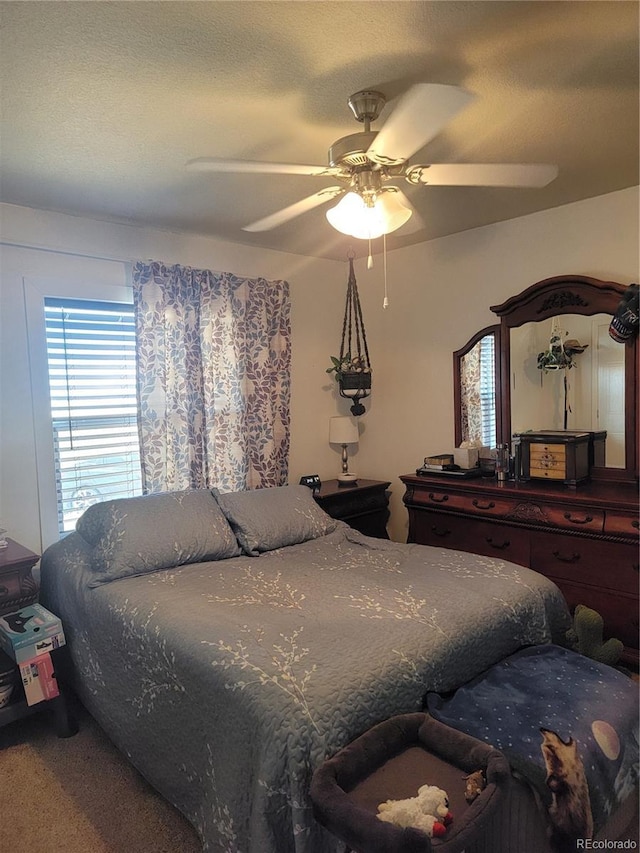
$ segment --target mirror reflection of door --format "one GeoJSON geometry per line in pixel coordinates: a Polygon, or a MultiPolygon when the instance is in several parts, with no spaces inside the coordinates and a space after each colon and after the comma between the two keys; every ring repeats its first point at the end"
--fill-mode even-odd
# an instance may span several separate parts
{"type": "Polygon", "coordinates": [[[513,434],[530,430],[563,430],[565,416],[568,430],[607,431],[605,463],[607,467],[624,467],[624,347],[612,340],[607,333],[612,316],[605,314],[590,316],[564,314],[559,317],[564,340],[574,339],[587,347],[575,357],[572,369],[543,371],[538,368],[537,354],[549,349],[553,319],[530,323],[511,329],[510,342],[511,384],[511,417],[513,434]]]}
{"type": "Polygon", "coordinates": [[[613,341],[608,333],[610,317],[604,322],[597,316],[593,321],[593,329],[592,336],[595,341],[593,373],[593,406],[592,421],[595,429],[607,431],[605,464],[610,467],[624,467],[625,459],[624,431],[625,425],[624,398],[624,363],[625,351],[623,346],[613,341]]]}

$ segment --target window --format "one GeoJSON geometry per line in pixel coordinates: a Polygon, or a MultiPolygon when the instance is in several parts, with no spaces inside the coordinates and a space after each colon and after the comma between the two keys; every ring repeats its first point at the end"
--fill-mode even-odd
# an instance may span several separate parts
{"type": "Polygon", "coordinates": [[[61,535],[73,529],[77,519],[90,504],[107,499],[130,497],[142,493],[137,416],[135,362],[135,331],[132,304],[44,297],[49,383],[53,429],[58,528],[61,535]]]}

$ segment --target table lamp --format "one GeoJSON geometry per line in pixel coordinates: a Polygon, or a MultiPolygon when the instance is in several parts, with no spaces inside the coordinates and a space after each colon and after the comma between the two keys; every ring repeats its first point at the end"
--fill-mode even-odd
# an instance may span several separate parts
{"type": "Polygon", "coordinates": [[[329,424],[329,444],[340,444],[342,448],[342,472],[337,479],[341,485],[346,485],[355,484],[357,479],[357,475],[348,471],[348,457],[347,446],[350,444],[358,444],[359,438],[358,424],[349,417],[331,417],[329,424]]]}

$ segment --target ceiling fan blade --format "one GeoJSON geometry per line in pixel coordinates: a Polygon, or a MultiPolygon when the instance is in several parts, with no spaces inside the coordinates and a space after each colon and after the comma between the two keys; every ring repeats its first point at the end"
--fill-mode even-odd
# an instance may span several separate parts
{"type": "Polygon", "coordinates": [[[203,157],[191,160],[186,163],[186,168],[191,171],[216,172],[220,173],[279,174],[286,174],[312,176],[332,176],[338,174],[339,170],[332,167],[296,164],[288,164],[258,161],[230,160],[203,157]]]}
{"type": "Polygon", "coordinates": [[[557,177],[559,170],[556,165],[534,164],[432,164],[430,165],[416,165],[408,168],[404,177],[411,183],[438,186],[480,186],[513,187],[544,187],[557,177]]]}
{"type": "Polygon", "coordinates": [[[440,132],[442,128],[471,102],[475,96],[459,87],[439,84],[422,84],[413,85],[401,99],[367,151],[367,156],[374,161],[383,165],[397,165],[403,163],[440,132]]]}
{"type": "Polygon", "coordinates": [[[249,225],[243,227],[243,230],[251,232],[259,232],[269,230],[279,226],[287,222],[295,217],[305,213],[347,191],[342,187],[330,187],[320,191],[297,202],[268,216],[249,225]]]}

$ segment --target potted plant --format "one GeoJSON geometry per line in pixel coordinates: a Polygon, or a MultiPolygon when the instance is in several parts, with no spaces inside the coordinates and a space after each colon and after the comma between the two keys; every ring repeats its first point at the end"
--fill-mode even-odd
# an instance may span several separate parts
{"type": "Polygon", "coordinates": [[[331,356],[332,365],[325,371],[329,374],[334,373],[340,387],[340,393],[344,396],[367,396],[371,388],[371,369],[360,355],[352,357],[350,353],[340,357],[331,356]]]}

